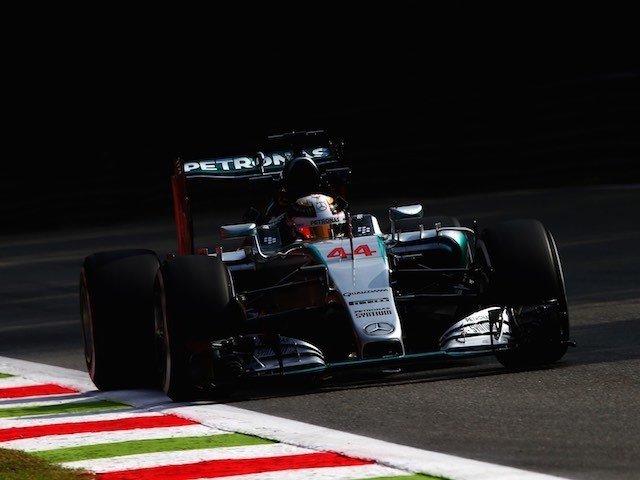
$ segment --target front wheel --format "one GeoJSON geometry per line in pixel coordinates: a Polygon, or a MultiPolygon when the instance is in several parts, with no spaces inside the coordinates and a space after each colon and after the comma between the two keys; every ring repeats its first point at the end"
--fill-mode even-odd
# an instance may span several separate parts
{"type": "Polygon", "coordinates": [[[491,268],[490,278],[485,296],[485,304],[506,306],[514,308],[515,318],[514,333],[517,338],[517,345],[515,349],[497,354],[498,361],[508,368],[535,366],[556,362],[566,354],[569,338],[569,318],[564,278],[560,258],[555,241],[550,231],[538,220],[511,220],[486,229],[482,233],[480,241],[486,246],[487,262],[491,268]]]}
{"type": "Polygon", "coordinates": [[[241,320],[234,298],[230,278],[225,266],[219,258],[200,255],[190,255],[168,259],[158,273],[156,280],[155,301],[155,320],[157,336],[157,349],[164,392],[174,401],[189,401],[199,396],[203,383],[214,381],[210,352],[210,341],[233,335],[240,327],[239,320],[241,320]]]}

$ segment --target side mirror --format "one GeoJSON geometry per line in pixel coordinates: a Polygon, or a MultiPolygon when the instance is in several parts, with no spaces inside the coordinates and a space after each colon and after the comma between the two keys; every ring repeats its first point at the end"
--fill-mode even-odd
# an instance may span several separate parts
{"type": "Polygon", "coordinates": [[[396,222],[406,219],[415,218],[421,218],[423,215],[423,208],[421,204],[412,204],[414,205],[409,205],[393,207],[389,208],[389,216],[391,229],[391,233],[395,238],[396,232],[396,222]]]}
{"type": "Polygon", "coordinates": [[[389,219],[392,221],[400,220],[410,218],[419,218],[423,216],[423,208],[421,204],[416,204],[412,205],[409,205],[393,207],[389,209],[389,219]]]}
{"type": "Polygon", "coordinates": [[[238,238],[251,237],[256,235],[257,228],[255,223],[244,223],[242,224],[225,225],[220,227],[220,234],[221,238],[226,239],[238,238]]]}

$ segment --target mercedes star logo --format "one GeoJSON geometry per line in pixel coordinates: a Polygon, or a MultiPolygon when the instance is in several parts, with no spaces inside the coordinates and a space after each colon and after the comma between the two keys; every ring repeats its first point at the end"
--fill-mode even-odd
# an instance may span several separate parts
{"type": "Polygon", "coordinates": [[[368,324],[364,327],[365,332],[369,335],[386,335],[392,333],[396,328],[392,325],[387,323],[381,322],[376,322],[368,324]]]}

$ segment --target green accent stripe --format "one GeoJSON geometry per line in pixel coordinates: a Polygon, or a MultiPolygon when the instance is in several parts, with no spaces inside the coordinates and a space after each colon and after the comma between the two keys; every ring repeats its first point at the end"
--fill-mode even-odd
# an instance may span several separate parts
{"type": "Polygon", "coordinates": [[[4,408],[0,409],[0,418],[26,416],[54,414],[64,414],[117,409],[132,408],[128,405],[111,401],[82,401],[40,406],[19,407],[11,408],[4,408]]]}
{"type": "Polygon", "coordinates": [[[4,378],[13,377],[14,375],[3,373],[0,372],[0,378],[4,378]]]}
{"type": "Polygon", "coordinates": [[[386,268],[389,268],[388,257],[386,251],[386,246],[383,239],[379,236],[378,235],[377,239],[381,254],[382,257],[386,268]]]}
{"type": "Polygon", "coordinates": [[[269,440],[242,434],[218,434],[213,435],[140,440],[82,446],[32,452],[36,456],[52,462],[67,462],[100,458],[108,458],[128,455],[185,450],[253,445],[277,443],[269,440]]]}

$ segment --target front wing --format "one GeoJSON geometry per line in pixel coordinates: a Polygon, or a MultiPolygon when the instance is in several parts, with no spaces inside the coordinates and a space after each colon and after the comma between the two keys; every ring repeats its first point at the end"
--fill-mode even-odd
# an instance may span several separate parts
{"type": "MultiPolygon", "coordinates": [[[[387,370],[426,365],[436,359],[450,359],[491,355],[517,347],[518,340],[514,333],[514,309],[496,306],[483,309],[468,316],[452,325],[440,338],[440,350],[389,356],[380,358],[358,359],[327,363],[321,349],[306,341],[275,334],[257,334],[241,335],[211,342],[212,360],[215,366],[213,378],[208,379],[212,386],[243,380],[278,377],[307,376],[331,377],[339,374],[371,370],[387,370]]],[[[555,308],[550,303],[549,308],[555,308]]]]}

